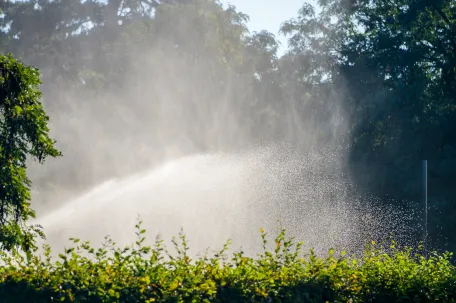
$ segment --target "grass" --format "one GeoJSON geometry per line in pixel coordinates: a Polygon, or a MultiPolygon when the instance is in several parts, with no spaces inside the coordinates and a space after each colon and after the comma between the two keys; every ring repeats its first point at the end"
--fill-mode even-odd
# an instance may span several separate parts
{"type": "Polygon", "coordinates": [[[19,252],[0,253],[0,262],[5,265],[0,268],[0,302],[242,302],[456,302],[456,271],[450,261],[451,253],[439,254],[433,253],[427,258],[406,248],[398,249],[393,241],[387,252],[372,241],[367,245],[363,257],[353,257],[330,250],[325,258],[317,257],[311,250],[304,255],[301,243],[297,243],[291,238],[287,238],[284,229],[274,238],[274,249],[267,250],[268,238],[266,232],[260,231],[263,242],[263,252],[253,259],[240,252],[228,254],[229,242],[213,257],[203,256],[193,259],[189,258],[187,241],[183,232],[173,242],[176,253],[170,253],[160,239],[151,246],[144,245],[145,234],[140,221],[136,226],[137,241],[132,247],[119,247],[108,238],[101,248],[95,249],[88,243],[74,238],[72,247],[67,249],[54,260],[49,246],[45,246],[45,253],[27,258],[19,252]]]}

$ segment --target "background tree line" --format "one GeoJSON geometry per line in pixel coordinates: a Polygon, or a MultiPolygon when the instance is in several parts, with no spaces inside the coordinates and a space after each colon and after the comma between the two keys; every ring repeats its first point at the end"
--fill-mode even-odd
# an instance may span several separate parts
{"type": "Polygon", "coordinates": [[[441,248],[447,241],[451,250],[455,249],[456,239],[454,235],[455,215],[456,148],[454,127],[456,122],[456,2],[449,0],[430,1],[420,0],[319,0],[321,11],[318,15],[310,4],[304,4],[296,17],[283,23],[280,31],[289,38],[287,52],[281,57],[277,56],[278,43],[274,35],[266,31],[249,33],[246,24],[248,16],[215,0],[112,0],[104,1],[84,0],[24,0],[0,2],[0,50],[40,69],[45,108],[51,117],[51,129],[58,133],[58,144],[68,160],[53,161],[46,170],[33,172],[33,178],[40,187],[66,189],[83,188],[112,175],[121,175],[185,152],[237,148],[278,140],[292,142],[297,146],[348,145],[347,166],[354,181],[361,189],[383,197],[385,202],[420,199],[421,159],[429,160],[429,191],[432,208],[430,220],[431,236],[441,248]]]}

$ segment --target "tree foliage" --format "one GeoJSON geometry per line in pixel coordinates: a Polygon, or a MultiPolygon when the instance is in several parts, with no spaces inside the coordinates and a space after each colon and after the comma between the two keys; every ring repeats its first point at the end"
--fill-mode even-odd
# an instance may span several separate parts
{"type": "MultiPolygon", "coordinates": [[[[455,98],[456,65],[454,48],[455,39],[456,7],[454,1],[345,1],[327,0],[319,1],[321,12],[317,14],[312,6],[305,4],[297,17],[283,24],[282,31],[290,36],[290,49],[285,57],[292,61],[299,79],[316,84],[308,85],[312,91],[323,83],[329,83],[329,88],[339,92],[337,98],[331,98],[342,105],[349,115],[350,123],[350,153],[349,166],[355,181],[361,188],[372,191],[388,200],[392,198],[421,200],[421,160],[429,159],[431,215],[432,238],[444,242],[453,237],[450,226],[454,225],[455,204],[453,200],[455,175],[454,130],[456,119],[454,110],[455,98]]],[[[312,97],[324,100],[316,91],[312,97]]]]}
{"type": "Polygon", "coordinates": [[[9,250],[17,246],[28,252],[34,247],[34,233],[40,230],[35,226],[29,227],[25,225],[26,220],[34,216],[34,212],[30,207],[30,183],[26,173],[26,157],[31,156],[42,162],[49,156],[56,157],[60,154],[54,147],[54,142],[48,135],[49,130],[47,124],[48,118],[40,102],[41,94],[38,87],[40,83],[38,71],[19,62],[9,56],[0,56],[0,178],[1,182],[0,193],[0,247],[9,250]]]}

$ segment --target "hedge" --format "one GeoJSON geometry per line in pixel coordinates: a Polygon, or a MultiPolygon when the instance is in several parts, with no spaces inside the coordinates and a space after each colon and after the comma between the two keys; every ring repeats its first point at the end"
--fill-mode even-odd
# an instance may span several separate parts
{"type": "Polygon", "coordinates": [[[406,248],[397,248],[394,241],[387,251],[373,242],[366,246],[363,256],[348,256],[342,252],[337,254],[331,249],[326,257],[319,257],[311,250],[304,255],[301,243],[295,243],[294,238],[286,238],[284,229],[280,231],[273,244],[275,248],[267,250],[268,242],[266,233],[262,230],[263,252],[254,258],[248,257],[242,252],[228,253],[229,242],[214,256],[205,255],[192,259],[189,255],[189,248],[183,231],[173,242],[177,253],[169,253],[162,240],[157,240],[153,246],[144,245],[145,234],[140,221],[136,227],[137,242],[133,245],[121,248],[108,238],[99,249],[94,249],[89,242],[71,239],[74,244],[54,259],[50,247],[46,245],[44,252],[27,258],[19,252],[0,252],[0,302],[224,302],[446,302],[456,302],[456,271],[451,262],[451,253],[438,254],[434,252],[427,257],[417,254],[406,248]]]}

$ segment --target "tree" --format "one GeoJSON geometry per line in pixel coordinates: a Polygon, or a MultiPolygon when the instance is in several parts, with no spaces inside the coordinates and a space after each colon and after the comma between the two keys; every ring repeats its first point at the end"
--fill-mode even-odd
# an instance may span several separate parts
{"type": "Polygon", "coordinates": [[[41,94],[38,87],[40,83],[39,74],[35,68],[27,66],[16,60],[10,55],[6,56],[1,55],[0,60],[0,178],[1,182],[0,189],[0,247],[7,250],[17,247],[25,251],[29,252],[35,248],[34,237],[37,233],[42,236],[39,226],[26,226],[27,219],[36,217],[30,205],[30,187],[31,183],[26,174],[26,160],[30,155],[42,163],[48,156],[55,157],[61,154],[54,146],[55,142],[48,136],[49,130],[47,124],[48,118],[40,102],[41,94]]]}
{"type": "MultiPolygon", "coordinates": [[[[453,185],[456,180],[456,152],[454,127],[456,123],[456,58],[454,50],[456,46],[456,6],[454,1],[403,0],[399,1],[354,1],[320,0],[321,13],[317,15],[310,5],[304,5],[298,18],[284,24],[282,31],[290,35],[290,50],[287,55],[298,77],[291,77],[307,84],[307,90],[314,91],[326,82],[329,88],[337,90],[344,88],[345,94],[340,94],[337,99],[351,115],[349,164],[355,183],[364,189],[386,198],[384,202],[390,201],[390,197],[419,200],[421,196],[420,179],[420,163],[422,159],[429,159],[429,197],[441,212],[430,215],[430,226],[434,227],[433,239],[437,238],[437,228],[444,227],[445,242],[456,243],[453,230],[456,209],[453,197],[456,193],[453,185]]],[[[319,98],[318,90],[311,95],[327,102],[335,99],[319,98]]]]}
{"type": "MultiPolygon", "coordinates": [[[[347,37],[349,25],[343,18],[333,18],[337,13],[330,9],[317,13],[313,6],[307,3],[302,6],[297,17],[283,23],[280,32],[288,37],[288,50],[280,60],[279,64],[282,76],[281,83],[285,87],[286,97],[293,106],[295,112],[306,116],[302,120],[309,125],[302,126],[297,135],[310,126],[318,131],[317,138],[320,143],[342,144],[346,139],[346,126],[347,122],[343,119],[345,115],[341,114],[345,110],[343,102],[347,95],[344,88],[344,84],[338,76],[340,60],[340,51],[347,37]]],[[[320,6],[324,7],[326,1],[321,1],[320,6]]]]}
{"type": "Polygon", "coordinates": [[[388,194],[400,198],[421,200],[420,163],[423,158],[429,160],[429,198],[435,208],[430,210],[429,223],[432,240],[439,240],[439,246],[447,242],[454,251],[456,243],[454,232],[456,209],[454,200],[456,175],[455,133],[456,117],[456,58],[454,50],[456,46],[456,6],[454,1],[401,0],[397,1],[377,1],[374,6],[358,1],[357,8],[349,17],[359,25],[349,35],[349,42],[344,45],[341,54],[347,59],[343,64],[341,74],[350,79],[350,91],[356,92],[353,107],[358,110],[353,133],[354,144],[352,151],[351,163],[357,162],[356,181],[379,193],[388,194]]]}

